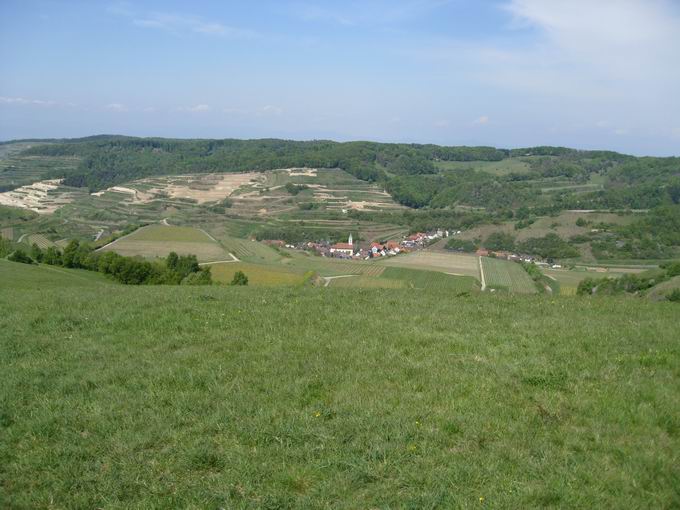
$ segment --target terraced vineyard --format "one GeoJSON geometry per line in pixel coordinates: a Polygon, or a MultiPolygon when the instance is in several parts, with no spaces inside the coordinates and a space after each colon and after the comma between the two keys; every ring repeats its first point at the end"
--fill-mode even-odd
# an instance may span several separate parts
{"type": "Polygon", "coordinates": [[[41,249],[45,249],[51,246],[54,246],[54,243],[48,239],[48,238],[41,234],[33,234],[26,237],[25,239],[30,245],[37,244],[41,249]]]}
{"type": "Polygon", "coordinates": [[[505,260],[491,258],[489,257],[481,257],[482,265],[487,289],[495,289],[518,293],[529,294],[538,293],[535,284],[524,269],[519,264],[505,260]]]}
{"type": "Polygon", "coordinates": [[[32,183],[43,179],[51,172],[57,171],[72,170],[76,168],[80,160],[72,157],[60,157],[18,156],[14,151],[5,154],[5,157],[0,156],[0,190],[4,187],[15,187],[32,183]]]}

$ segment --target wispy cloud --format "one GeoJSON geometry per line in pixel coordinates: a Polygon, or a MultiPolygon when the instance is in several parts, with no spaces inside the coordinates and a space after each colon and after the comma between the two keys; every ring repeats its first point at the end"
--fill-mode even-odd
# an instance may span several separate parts
{"type": "Polygon", "coordinates": [[[177,109],[180,111],[195,113],[202,113],[209,112],[211,109],[209,105],[205,104],[198,104],[193,106],[185,107],[181,107],[177,109]]]}
{"type": "Polygon", "coordinates": [[[218,20],[214,20],[191,14],[172,12],[139,12],[126,3],[108,6],[107,11],[111,14],[129,19],[133,25],[143,28],[160,30],[177,35],[184,33],[192,33],[210,36],[237,39],[253,39],[259,37],[258,33],[252,30],[231,26],[218,20]]]}
{"type": "Polygon", "coordinates": [[[116,112],[126,112],[130,109],[125,105],[120,103],[112,103],[105,105],[105,109],[116,112]]]}
{"type": "Polygon", "coordinates": [[[488,116],[484,115],[479,117],[472,122],[473,125],[485,125],[489,123],[490,122],[490,118],[488,116]]]}
{"type": "Polygon", "coordinates": [[[271,105],[265,105],[267,106],[263,106],[260,110],[259,113],[265,115],[273,115],[277,116],[282,115],[284,111],[282,107],[271,105]]]}
{"type": "Polygon", "coordinates": [[[60,104],[55,101],[50,100],[32,99],[21,97],[14,97],[0,96],[0,104],[22,105],[45,106],[56,106],[60,104]]]}
{"type": "Polygon", "coordinates": [[[430,12],[434,9],[449,4],[453,0],[378,0],[370,2],[353,0],[339,3],[337,6],[329,7],[310,2],[299,2],[292,5],[293,14],[304,21],[317,22],[327,22],[349,27],[363,25],[371,26],[396,24],[430,12]]]}

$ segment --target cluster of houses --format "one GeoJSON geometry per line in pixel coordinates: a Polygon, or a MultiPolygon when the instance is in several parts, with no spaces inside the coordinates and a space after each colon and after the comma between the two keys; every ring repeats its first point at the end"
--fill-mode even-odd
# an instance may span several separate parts
{"type": "Polygon", "coordinates": [[[563,267],[558,264],[551,264],[538,260],[534,257],[529,255],[522,255],[506,251],[494,251],[480,248],[475,252],[477,256],[492,257],[503,259],[516,262],[523,262],[532,263],[542,267],[550,267],[556,269],[563,267]]]}
{"type": "Polygon", "coordinates": [[[444,230],[437,230],[426,233],[420,232],[408,236],[400,241],[392,240],[383,243],[373,242],[363,246],[354,242],[351,233],[347,242],[332,243],[322,242],[305,242],[294,245],[287,244],[280,240],[267,240],[262,242],[273,246],[291,248],[313,251],[322,256],[347,259],[364,260],[369,260],[373,258],[393,256],[423,248],[427,246],[438,239],[449,236],[452,232],[444,230]]]}

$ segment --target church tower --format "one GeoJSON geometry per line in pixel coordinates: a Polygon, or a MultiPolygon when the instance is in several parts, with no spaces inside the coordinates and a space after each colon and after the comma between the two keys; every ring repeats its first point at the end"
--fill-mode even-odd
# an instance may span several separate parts
{"type": "Polygon", "coordinates": [[[349,234],[348,243],[351,247],[353,244],[352,234],[351,233],[349,234]]]}

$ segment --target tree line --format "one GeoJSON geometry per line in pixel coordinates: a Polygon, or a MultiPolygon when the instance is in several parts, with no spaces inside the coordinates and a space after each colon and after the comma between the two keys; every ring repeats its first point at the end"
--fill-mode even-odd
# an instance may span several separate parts
{"type": "Polygon", "coordinates": [[[162,261],[148,261],[140,258],[123,256],[111,251],[97,252],[88,244],[73,240],[69,242],[63,251],[53,245],[44,250],[34,243],[28,251],[0,237],[0,257],[7,256],[8,260],[29,264],[38,263],[99,272],[109,276],[120,283],[130,285],[211,285],[212,279],[209,268],[201,268],[195,255],[182,255],[172,252],[162,261]]]}

